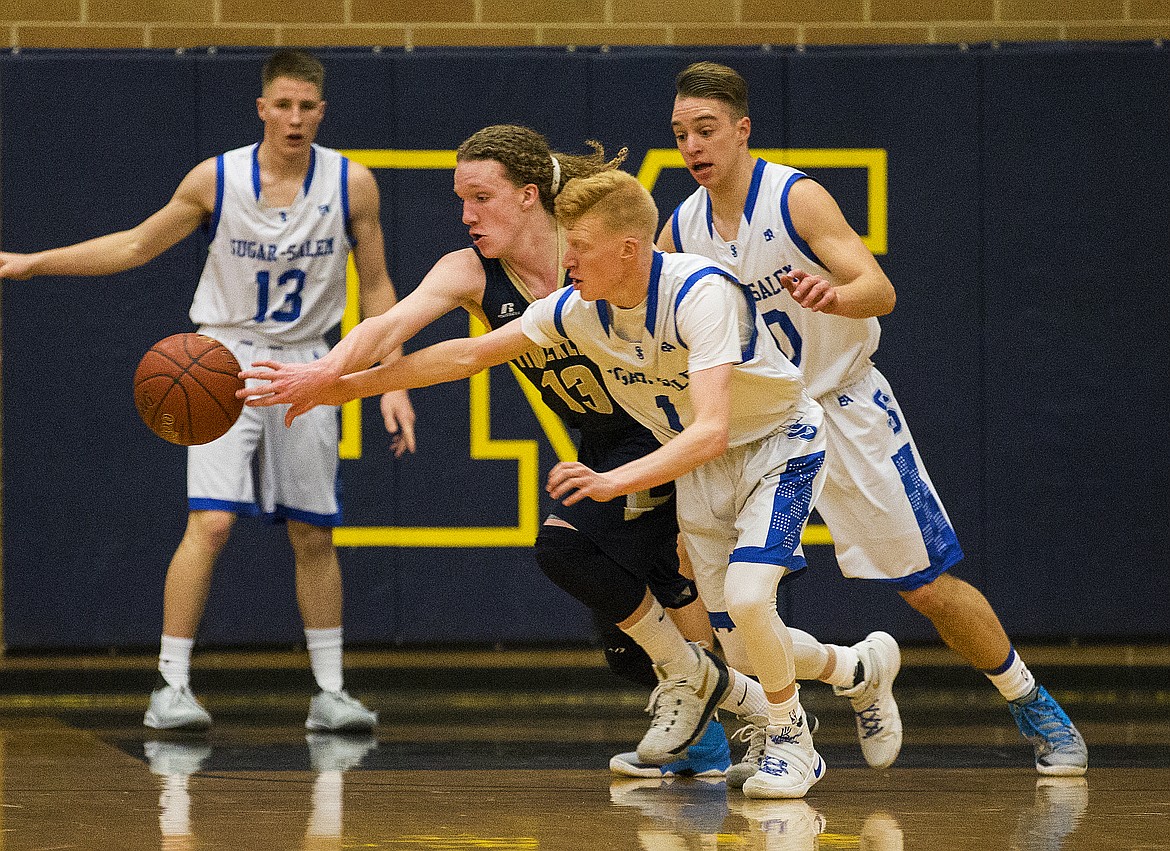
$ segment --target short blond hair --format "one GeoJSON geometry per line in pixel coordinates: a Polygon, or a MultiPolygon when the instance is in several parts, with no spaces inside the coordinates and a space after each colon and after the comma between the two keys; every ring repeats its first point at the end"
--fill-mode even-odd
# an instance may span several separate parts
{"type": "Polygon", "coordinates": [[[570,180],[555,200],[556,218],[566,227],[571,227],[587,213],[600,216],[612,230],[643,239],[653,244],[658,225],[659,215],[657,207],[650,193],[635,177],[624,171],[612,170],[581,178],[570,180]]]}

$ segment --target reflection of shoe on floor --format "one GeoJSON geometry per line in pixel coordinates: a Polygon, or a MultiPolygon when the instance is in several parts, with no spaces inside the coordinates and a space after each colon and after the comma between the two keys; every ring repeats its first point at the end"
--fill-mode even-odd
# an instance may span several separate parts
{"type": "Polygon", "coordinates": [[[156,729],[175,730],[179,729],[200,730],[209,728],[212,723],[211,715],[198,703],[189,687],[176,688],[170,685],[165,685],[152,692],[148,708],[144,716],[144,725],[156,729]]]}
{"type": "Polygon", "coordinates": [[[824,761],[814,748],[813,741],[803,710],[797,705],[795,722],[782,725],[769,725],[766,729],[764,754],[757,772],[746,780],[743,787],[744,794],[749,798],[770,799],[801,798],[824,775],[826,767],[824,761]]]}
{"type": "Polygon", "coordinates": [[[753,832],[757,832],[763,836],[762,848],[766,851],[815,851],[818,835],[826,830],[825,818],[804,800],[761,800],[745,799],[738,808],[751,825],[753,832]]]}
{"type": "Polygon", "coordinates": [[[1021,813],[1015,836],[1015,847],[1023,851],[1059,851],[1065,838],[1075,830],[1088,807],[1088,784],[1083,776],[1051,777],[1042,777],[1037,780],[1034,806],[1021,813]]]}
{"type": "Polygon", "coordinates": [[[673,778],[623,778],[611,779],[610,800],[614,805],[638,809],[658,827],[690,836],[719,833],[728,812],[726,786],[721,779],[699,778],[692,780],[673,778]]]}
{"type": "Polygon", "coordinates": [[[1040,774],[1050,776],[1079,776],[1084,774],[1088,766],[1088,754],[1087,747],[1080,733],[1060,706],[1043,687],[1038,685],[1030,694],[1008,703],[1009,708],[1023,736],[1031,742],[1034,748],[1036,769],[1040,774]]]}
{"type": "Polygon", "coordinates": [[[904,835],[899,822],[893,815],[882,811],[872,813],[865,819],[860,836],[859,851],[904,851],[904,835]]]}
{"type": "Polygon", "coordinates": [[[377,747],[377,739],[371,736],[358,736],[323,733],[310,733],[306,735],[311,765],[316,772],[335,771],[343,772],[357,767],[365,756],[377,747]]]}
{"type": "Polygon", "coordinates": [[[312,697],[308,716],[305,725],[307,729],[315,731],[348,732],[368,732],[373,730],[377,723],[377,713],[368,709],[359,701],[348,694],[344,689],[340,691],[321,691],[312,697]]]}
{"type": "Polygon", "coordinates": [[[611,758],[609,766],[612,773],[623,776],[652,778],[677,776],[712,777],[722,778],[730,765],[730,749],[723,726],[713,717],[700,739],[688,748],[685,757],[661,766],[639,762],[637,752],[624,752],[611,758]]]}
{"type": "Polygon", "coordinates": [[[857,730],[864,758],[872,768],[882,769],[892,765],[900,752],[903,734],[900,714],[892,692],[893,683],[900,669],[900,650],[894,638],[885,632],[876,631],[854,646],[860,656],[864,673],[864,680],[851,688],[834,687],[835,694],[849,698],[855,714],[857,730]]]}
{"type": "Polygon", "coordinates": [[[638,760],[642,763],[665,765],[685,756],[687,748],[703,734],[729,684],[729,673],[723,661],[697,644],[691,644],[698,660],[696,670],[684,678],[672,680],[663,678],[661,670],[656,668],[661,680],[652,693],[647,708],[652,717],[651,726],[637,747],[638,760]]]}
{"type": "Polygon", "coordinates": [[[159,741],[146,741],[144,745],[144,752],[152,773],[165,776],[188,776],[199,771],[213,752],[208,744],[201,742],[159,741]]]}

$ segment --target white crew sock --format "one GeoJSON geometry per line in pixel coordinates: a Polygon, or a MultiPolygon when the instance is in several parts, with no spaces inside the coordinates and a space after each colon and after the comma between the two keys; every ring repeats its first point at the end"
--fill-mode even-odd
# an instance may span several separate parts
{"type": "Polygon", "coordinates": [[[655,598],[649,611],[633,625],[621,629],[643,648],[654,664],[665,672],[667,678],[672,680],[685,678],[699,669],[700,660],[671,619],[667,617],[662,605],[655,598]]]}
{"type": "Polygon", "coordinates": [[[170,636],[163,634],[161,638],[158,670],[167,684],[177,689],[189,687],[190,681],[190,662],[195,639],[170,636]]]}
{"type": "Polygon", "coordinates": [[[342,659],[342,627],[330,629],[305,629],[306,643],[313,675],[319,688],[325,691],[337,692],[343,689],[342,659]]]}
{"type": "Polygon", "coordinates": [[[1036,687],[1036,680],[1021,658],[1012,647],[1003,665],[996,669],[982,671],[1006,700],[1011,701],[1027,695],[1036,687]]]}
{"type": "Polygon", "coordinates": [[[724,709],[744,720],[763,727],[767,722],[768,702],[763,688],[758,681],[733,668],[728,668],[732,679],[732,686],[728,691],[727,697],[719,704],[719,708],[724,709]]]}

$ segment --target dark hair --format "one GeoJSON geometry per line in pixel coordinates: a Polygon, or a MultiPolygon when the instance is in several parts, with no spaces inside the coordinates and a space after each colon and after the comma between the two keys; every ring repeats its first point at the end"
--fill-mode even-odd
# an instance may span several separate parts
{"type": "Polygon", "coordinates": [[[310,54],[301,50],[283,49],[273,53],[265,63],[262,73],[262,84],[265,89],[275,80],[282,77],[306,82],[316,85],[323,97],[324,90],[324,69],[320,61],[310,54]]]}
{"type": "Polygon", "coordinates": [[[701,61],[692,64],[679,73],[676,79],[676,93],[680,97],[715,99],[726,103],[730,108],[734,121],[748,115],[748,98],[746,82],[740,74],[730,67],[715,62],[701,61]]]}
{"type": "Polygon", "coordinates": [[[585,143],[594,151],[588,155],[575,155],[553,152],[544,136],[529,128],[518,125],[502,124],[488,126],[476,132],[459,146],[456,153],[457,161],[495,161],[502,165],[509,180],[518,187],[534,183],[538,188],[542,205],[550,215],[554,213],[554,200],[557,193],[570,179],[587,176],[618,167],[626,158],[628,150],[623,147],[614,158],[607,160],[603,146],[598,142],[590,140],[585,143]],[[553,156],[558,163],[554,168],[553,156]]]}

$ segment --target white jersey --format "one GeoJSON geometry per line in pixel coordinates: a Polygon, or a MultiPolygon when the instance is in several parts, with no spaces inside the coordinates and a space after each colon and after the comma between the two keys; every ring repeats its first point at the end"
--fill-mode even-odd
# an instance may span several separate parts
{"type": "Polygon", "coordinates": [[[190,310],[190,319],[200,326],[228,326],[257,332],[272,342],[289,343],[315,340],[340,322],[346,301],[346,265],[352,241],[348,232],[348,161],[336,151],[313,145],[304,185],[296,200],[289,207],[270,207],[261,198],[258,144],[226,152],[217,158],[217,188],[214,212],[208,227],[209,252],[190,310]]]}
{"type": "Polygon", "coordinates": [[[802,426],[793,418],[805,397],[798,373],[768,334],[747,293],[726,270],[697,255],[654,253],[647,300],[637,308],[619,311],[603,300],[585,301],[574,288],[558,291],[529,305],[522,317],[522,331],[537,344],[549,348],[571,346],[600,366],[613,397],[664,444],[695,420],[688,391],[689,373],[728,363],[736,364],[731,383],[730,446],[740,446],[786,429],[796,438],[802,426]]]}
{"type": "Polygon", "coordinates": [[[797,304],[779,282],[780,276],[796,268],[831,279],[831,275],[792,226],[787,199],[791,185],[807,176],[788,166],[757,160],[737,235],[733,241],[725,241],[714,227],[708,189],[700,187],[673,212],[670,225],[676,250],[707,256],[729,269],[750,289],[772,334],[793,363],[801,369],[810,396],[818,398],[852,384],[865,375],[872,366],[871,357],[877,348],[881,329],[877,318],[853,319],[808,310],[797,304]]]}

